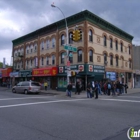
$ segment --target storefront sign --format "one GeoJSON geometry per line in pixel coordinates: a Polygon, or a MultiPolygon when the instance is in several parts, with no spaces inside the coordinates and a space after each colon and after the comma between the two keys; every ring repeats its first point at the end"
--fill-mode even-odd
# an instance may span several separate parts
{"type": "Polygon", "coordinates": [[[89,65],[88,70],[90,71],[88,72],[93,72],[93,65],[89,65]]]}
{"type": "Polygon", "coordinates": [[[12,72],[12,68],[5,68],[7,69],[3,69],[2,72],[2,77],[9,77],[10,72],[12,72]]]}
{"type": "Polygon", "coordinates": [[[63,73],[64,71],[63,67],[59,67],[59,73],[63,73]]]}
{"type": "Polygon", "coordinates": [[[93,65],[94,67],[94,69],[104,69],[104,66],[97,65],[93,65]]]}
{"type": "Polygon", "coordinates": [[[19,72],[12,72],[8,75],[11,77],[19,77],[19,72]]]}
{"type": "Polygon", "coordinates": [[[85,71],[84,70],[84,65],[78,65],[78,70],[81,72],[85,71]]]}
{"type": "Polygon", "coordinates": [[[24,71],[19,71],[19,77],[27,77],[31,75],[31,71],[27,70],[22,70],[24,71]]]}
{"type": "Polygon", "coordinates": [[[35,76],[54,76],[58,73],[57,68],[58,67],[50,67],[46,68],[34,69],[33,70],[32,75],[35,76]]]}

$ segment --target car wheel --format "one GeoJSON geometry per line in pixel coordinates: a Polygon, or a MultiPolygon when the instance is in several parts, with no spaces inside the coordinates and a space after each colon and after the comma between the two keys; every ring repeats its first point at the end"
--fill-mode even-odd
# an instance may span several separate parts
{"type": "Polygon", "coordinates": [[[16,93],[16,90],[14,89],[11,90],[13,91],[11,92],[16,93]]]}
{"type": "Polygon", "coordinates": [[[24,90],[24,94],[28,94],[28,90],[24,90]]]}

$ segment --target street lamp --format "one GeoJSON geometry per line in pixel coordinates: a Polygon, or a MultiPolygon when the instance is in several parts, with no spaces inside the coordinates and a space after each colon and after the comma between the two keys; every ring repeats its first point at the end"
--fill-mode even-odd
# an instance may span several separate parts
{"type": "MultiPolygon", "coordinates": [[[[68,30],[67,21],[64,14],[60,8],[55,5],[53,4],[55,3],[51,4],[52,7],[57,8],[60,10],[64,17],[66,26],[66,45],[68,45],[68,30]]],[[[68,65],[67,67],[67,86],[69,84],[69,80],[68,71],[68,65]]],[[[68,55],[69,51],[67,49],[67,63],[69,60],[69,55],[68,57],[69,53],[68,55]]]]}

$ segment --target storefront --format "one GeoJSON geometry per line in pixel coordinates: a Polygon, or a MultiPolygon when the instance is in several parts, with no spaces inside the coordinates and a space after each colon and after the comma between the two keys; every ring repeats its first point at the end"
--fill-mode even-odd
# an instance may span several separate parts
{"type": "Polygon", "coordinates": [[[22,81],[28,81],[32,79],[32,70],[21,70],[23,71],[19,71],[19,76],[18,80],[20,80],[17,82],[22,81]]]}
{"type": "MultiPolygon", "coordinates": [[[[85,64],[82,64],[78,65],[71,65],[69,68],[70,73],[69,76],[70,82],[72,83],[73,87],[73,91],[75,90],[76,80],[80,80],[79,79],[82,81],[84,88],[85,91],[86,89],[87,83],[93,81],[93,80],[95,81],[99,81],[103,79],[105,70],[104,71],[104,66],[95,65],[85,64]]],[[[57,86],[58,84],[57,90],[61,91],[65,91],[67,86],[67,67],[65,66],[59,66],[58,71],[58,82],[57,86]]]]}
{"type": "Polygon", "coordinates": [[[140,88],[140,70],[135,70],[134,73],[134,88],[140,88]]]}
{"type": "Polygon", "coordinates": [[[32,80],[37,81],[43,84],[42,85],[43,87],[44,82],[47,81],[48,85],[48,89],[56,89],[57,85],[57,80],[56,76],[58,72],[58,68],[56,67],[47,67],[45,68],[33,69],[32,74],[32,80]]]}
{"type": "Polygon", "coordinates": [[[10,82],[12,86],[16,85],[19,81],[19,72],[12,72],[9,74],[10,78],[10,82]]]}
{"type": "Polygon", "coordinates": [[[12,68],[5,68],[7,69],[3,69],[2,72],[2,85],[5,86],[9,85],[10,87],[10,76],[9,75],[11,71],[12,73],[12,68]]]}

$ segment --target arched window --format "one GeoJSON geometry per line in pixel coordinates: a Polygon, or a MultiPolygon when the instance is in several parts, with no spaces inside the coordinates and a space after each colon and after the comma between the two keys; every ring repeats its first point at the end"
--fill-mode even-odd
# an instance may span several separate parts
{"type": "Polygon", "coordinates": [[[116,40],[115,42],[116,50],[118,50],[118,41],[116,40]]]}
{"type": "Polygon", "coordinates": [[[107,46],[107,42],[105,34],[104,37],[104,46],[107,46]]]}
{"type": "Polygon", "coordinates": [[[93,34],[91,28],[88,33],[89,35],[89,41],[91,41],[92,43],[93,39],[93,34]]]}
{"type": "Polygon", "coordinates": [[[29,54],[29,46],[27,46],[26,49],[26,54],[29,54]]]}
{"type": "Polygon", "coordinates": [[[32,58],[30,61],[31,68],[33,64],[32,58]]]}
{"type": "Polygon", "coordinates": [[[120,45],[121,49],[120,47],[122,53],[123,51],[123,44],[121,43],[120,45]]]}
{"type": "Polygon", "coordinates": [[[40,47],[41,45],[41,50],[44,50],[44,41],[41,41],[40,47]]]}
{"type": "Polygon", "coordinates": [[[113,42],[111,37],[110,39],[110,47],[112,50],[113,46],[113,42]]]}
{"type": "Polygon", "coordinates": [[[107,65],[107,55],[108,54],[104,53],[104,64],[107,65]]]}
{"type": "Polygon", "coordinates": [[[89,61],[92,62],[93,62],[93,51],[91,49],[89,52],[89,61]]]}
{"type": "Polygon", "coordinates": [[[129,48],[129,54],[131,54],[131,49],[129,45],[128,50],[129,48]]]}
{"type": "Polygon", "coordinates": [[[55,55],[52,55],[52,65],[56,64],[55,63],[55,55]]]}
{"type": "Polygon", "coordinates": [[[69,59],[70,63],[73,63],[73,52],[71,51],[69,51],[69,59]]]}
{"type": "Polygon", "coordinates": [[[33,45],[31,45],[30,48],[30,53],[33,53],[33,45]]]}
{"type": "Polygon", "coordinates": [[[116,66],[119,66],[119,60],[117,55],[116,58],[116,66]]]}
{"type": "Polygon", "coordinates": [[[131,67],[132,63],[131,65],[131,60],[129,60],[129,68],[131,68],[131,67]]]}
{"type": "Polygon", "coordinates": [[[70,32],[69,35],[69,44],[73,44],[72,36],[72,32],[70,32]]]}
{"type": "Polygon", "coordinates": [[[46,65],[49,65],[49,56],[47,56],[46,59],[46,65]]]}
{"type": "Polygon", "coordinates": [[[28,69],[29,63],[28,59],[27,61],[26,59],[26,69],[28,69]]]}
{"type": "Polygon", "coordinates": [[[78,58],[78,62],[82,62],[82,50],[81,49],[77,51],[78,55],[77,53],[78,58]]]}
{"type": "Polygon", "coordinates": [[[48,39],[46,42],[46,48],[49,49],[50,43],[50,41],[48,39]]]}
{"type": "Polygon", "coordinates": [[[53,36],[52,41],[52,48],[55,48],[55,38],[53,36]]]}
{"type": "Polygon", "coordinates": [[[65,44],[65,37],[63,33],[61,36],[61,45],[65,44]]]}
{"type": "Polygon", "coordinates": [[[113,55],[110,55],[110,65],[113,65],[113,55]]]}
{"type": "Polygon", "coordinates": [[[41,57],[41,64],[43,67],[44,63],[44,57],[41,57]]]}
{"type": "Polygon", "coordinates": [[[35,43],[34,46],[34,52],[38,51],[37,50],[37,43],[35,43]]]}
{"type": "Polygon", "coordinates": [[[65,53],[63,53],[65,52],[61,53],[61,64],[64,64],[65,53]]]}

